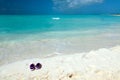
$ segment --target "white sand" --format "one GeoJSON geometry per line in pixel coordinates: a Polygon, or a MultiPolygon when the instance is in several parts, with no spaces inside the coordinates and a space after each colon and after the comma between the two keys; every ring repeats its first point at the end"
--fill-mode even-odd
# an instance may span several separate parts
{"type": "Polygon", "coordinates": [[[84,53],[78,54],[77,53],[72,55],[59,55],[54,57],[42,59],[34,59],[21,61],[13,63],[6,65],[0,67],[0,80],[120,80],[120,46],[118,46],[108,49],[105,48],[97,50],[98,51],[92,51],[88,53],[84,53]],[[29,65],[32,63],[36,63],[39,62],[42,64],[42,68],[39,70],[32,71],[29,69],[29,65]]]}

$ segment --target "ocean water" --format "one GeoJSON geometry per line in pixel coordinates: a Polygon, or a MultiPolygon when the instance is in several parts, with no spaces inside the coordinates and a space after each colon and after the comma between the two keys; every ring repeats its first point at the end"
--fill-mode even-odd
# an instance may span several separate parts
{"type": "Polygon", "coordinates": [[[20,40],[21,36],[23,39],[21,40],[23,40],[27,37],[24,35],[28,35],[39,34],[39,37],[36,38],[51,38],[62,38],[66,37],[77,36],[76,33],[80,33],[79,36],[84,36],[100,34],[106,32],[108,29],[108,32],[112,32],[114,33],[114,31],[116,32],[116,30],[114,30],[113,32],[113,29],[118,29],[117,33],[118,32],[119,32],[120,21],[120,17],[116,16],[98,15],[1,15],[0,18],[0,41],[5,40],[3,41],[9,40],[7,41],[14,40],[20,40]],[[50,34],[45,34],[47,33],[52,33],[50,34]],[[110,30],[111,28],[111,31],[110,30]],[[57,34],[54,34],[55,33],[57,34]]]}
{"type": "Polygon", "coordinates": [[[71,54],[85,52],[98,49],[101,48],[106,48],[115,46],[120,44],[120,16],[104,15],[0,15],[0,65],[18,60],[32,58],[37,58],[55,55],[62,54],[71,54]]]}

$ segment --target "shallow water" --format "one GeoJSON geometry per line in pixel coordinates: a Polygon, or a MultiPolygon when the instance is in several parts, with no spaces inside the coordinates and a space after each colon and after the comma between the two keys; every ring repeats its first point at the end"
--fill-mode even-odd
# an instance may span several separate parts
{"type": "Polygon", "coordinates": [[[118,45],[120,44],[120,18],[119,16],[101,15],[0,15],[0,64],[3,64],[11,62],[18,60],[31,58],[38,57],[36,58],[43,57],[48,55],[61,54],[69,54],[85,52],[105,47],[106,48],[118,45]]]}
{"type": "MultiPolygon", "coordinates": [[[[99,15],[0,15],[0,40],[10,40],[20,40],[19,38],[25,38],[21,40],[24,40],[27,37],[25,36],[34,35],[38,35],[40,36],[36,38],[38,39],[45,38],[61,38],[67,37],[76,36],[78,35],[75,35],[79,33],[79,37],[82,36],[96,35],[98,34],[105,33],[106,31],[112,34],[113,33],[115,32],[117,33],[118,32],[119,34],[120,22],[120,18],[119,16],[115,16],[99,15]],[[55,18],[60,18],[58,19],[53,19],[55,18]],[[116,32],[116,28],[117,30],[117,32],[116,32]],[[64,32],[64,36],[63,34],[64,32]]],[[[31,37],[30,38],[31,40],[31,37]]]]}

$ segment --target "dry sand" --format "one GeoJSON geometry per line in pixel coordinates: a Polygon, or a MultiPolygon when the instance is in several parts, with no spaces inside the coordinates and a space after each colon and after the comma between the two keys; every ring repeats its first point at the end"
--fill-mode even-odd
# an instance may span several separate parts
{"type": "Polygon", "coordinates": [[[0,80],[120,80],[120,46],[117,46],[109,49],[103,48],[95,51],[91,51],[88,53],[78,53],[71,55],[60,55],[52,57],[41,59],[33,59],[21,61],[5,65],[1,66],[0,69],[0,80]],[[42,65],[42,68],[38,70],[32,71],[29,69],[29,65],[32,63],[38,63],[39,61],[42,65]]]}

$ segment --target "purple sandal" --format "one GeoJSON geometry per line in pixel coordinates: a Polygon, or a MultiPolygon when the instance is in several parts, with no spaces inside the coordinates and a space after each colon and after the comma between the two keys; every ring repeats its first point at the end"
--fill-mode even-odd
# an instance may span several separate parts
{"type": "Polygon", "coordinates": [[[35,66],[36,65],[32,64],[31,63],[30,68],[33,72],[35,70],[35,66]]]}
{"type": "Polygon", "coordinates": [[[35,69],[41,69],[42,67],[43,66],[39,63],[37,63],[35,67],[37,68],[35,69]]]}

